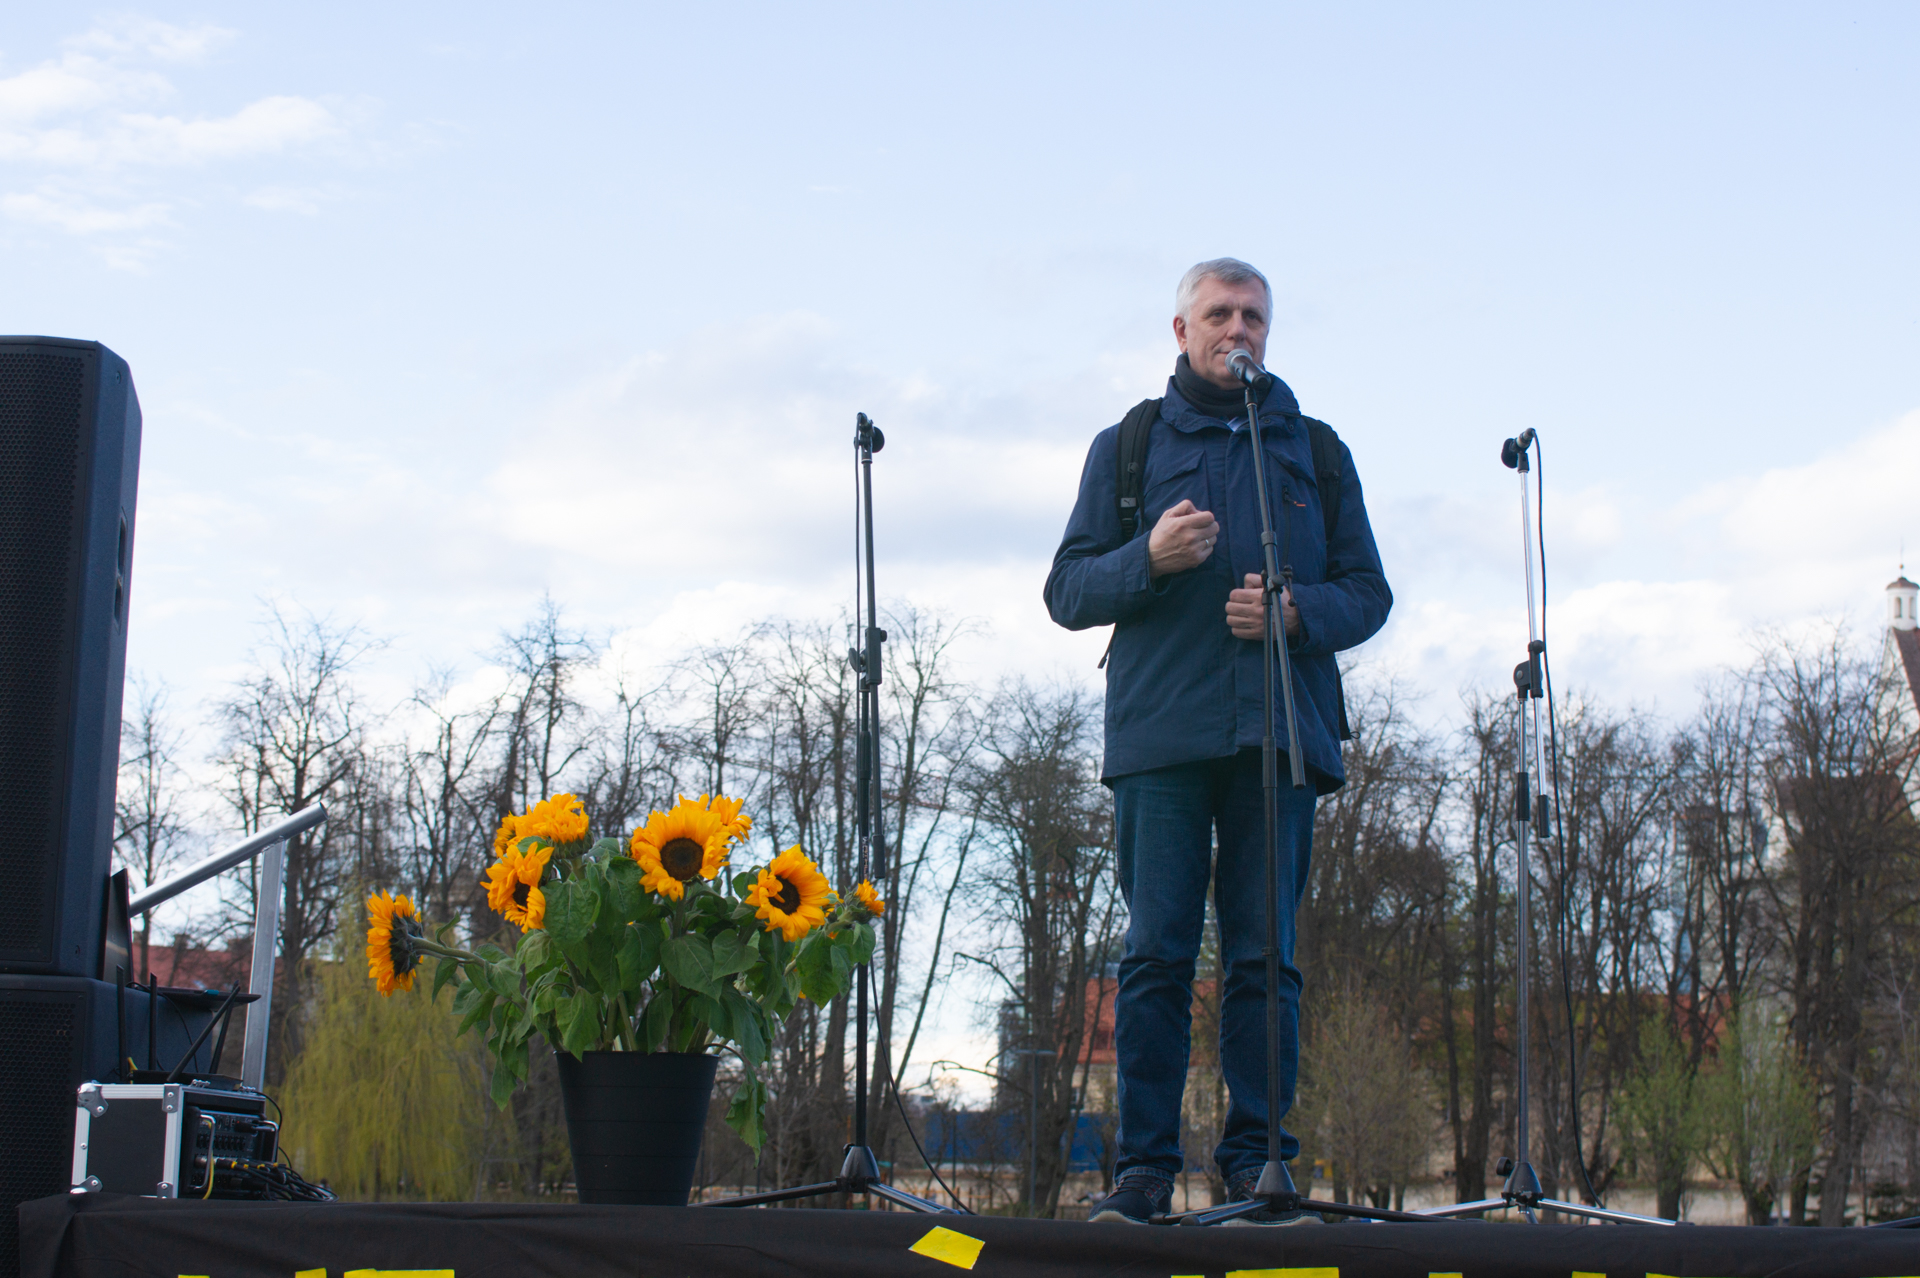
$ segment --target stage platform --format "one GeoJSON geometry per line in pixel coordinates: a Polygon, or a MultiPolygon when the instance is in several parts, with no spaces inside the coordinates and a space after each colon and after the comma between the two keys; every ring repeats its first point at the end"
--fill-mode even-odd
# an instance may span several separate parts
{"type": "Polygon", "coordinates": [[[862,1211],[543,1206],[496,1204],[299,1204],[175,1201],[97,1194],[40,1199],[20,1206],[22,1278],[380,1278],[379,1271],[409,1271],[408,1278],[645,1278],[830,1275],[852,1278],[940,1278],[967,1269],[983,1278],[1088,1275],[1325,1278],[1560,1278],[1673,1276],[1677,1278],[1904,1278],[1920,1275],[1920,1230],[1528,1225],[1475,1223],[1302,1225],[1283,1228],[1174,1228],[862,1211]]]}

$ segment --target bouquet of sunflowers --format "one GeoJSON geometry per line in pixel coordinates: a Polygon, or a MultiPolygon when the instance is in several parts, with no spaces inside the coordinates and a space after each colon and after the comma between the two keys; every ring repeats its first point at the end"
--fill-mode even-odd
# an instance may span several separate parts
{"type": "Polygon", "coordinates": [[[461,1031],[480,1030],[494,1064],[491,1097],[502,1107],[528,1074],[529,1044],[536,1033],[562,1051],[731,1052],[742,1062],[745,1078],[728,1111],[727,1122],[757,1150],[768,1091],[760,1075],[778,1026],[803,997],[822,1004],[847,990],[853,969],[870,957],[884,904],[866,881],[843,900],[797,844],[780,853],[770,864],[728,877],[729,861],[752,826],[737,800],[704,795],[656,812],[623,844],[612,836],[589,841],[589,819],[577,798],[562,793],[503,820],[494,839],[496,859],[486,875],[489,905],[523,933],[511,951],[486,943],[468,951],[451,943],[451,921],[429,938],[408,897],[377,893],[369,898],[368,970],[383,995],[411,989],[418,968],[434,959],[432,994],[451,984],[461,1031]]]}

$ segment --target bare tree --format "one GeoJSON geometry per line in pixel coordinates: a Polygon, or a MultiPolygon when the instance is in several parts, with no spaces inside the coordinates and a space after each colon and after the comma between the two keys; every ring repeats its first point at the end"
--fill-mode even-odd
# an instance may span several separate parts
{"type": "MultiPolygon", "coordinates": [[[[364,721],[349,674],[370,644],[357,629],[276,607],[271,610],[252,666],[217,710],[225,744],[219,761],[225,778],[225,799],[246,832],[317,802],[341,797],[365,761],[364,721]]],[[[345,890],[353,885],[363,826],[355,814],[335,807],[328,822],[291,839],[286,846],[280,940],[282,967],[273,1004],[268,1076],[279,1079],[289,1054],[298,1050],[296,1013],[306,999],[306,961],[332,939],[345,890]]],[[[258,869],[251,863],[240,916],[253,918],[258,869]]]]}
{"type": "MultiPolygon", "coordinates": [[[[151,887],[178,860],[188,829],[184,802],[188,784],[179,764],[185,734],[175,726],[168,712],[169,689],[165,683],[134,679],[132,714],[123,717],[116,802],[116,846],[122,866],[130,871],[136,891],[151,887]]],[[[150,952],[152,913],[141,915],[135,970],[127,975],[134,980],[151,968],[150,952]]]]}
{"type": "Polygon", "coordinates": [[[1056,1211],[1081,1102],[1078,1078],[1086,1034],[1089,979],[1109,957],[1121,912],[1113,870],[1112,801],[1099,780],[1098,707],[1088,695],[1076,688],[1039,688],[1018,682],[1003,687],[988,707],[981,762],[969,781],[970,797],[981,818],[981,856],[975,862],[981,901],[1000,944],[987,961],[1004,991],[1011,1020],[1002,1026],[1002,1088],[1026,1092],[1035,1128],[1021,1195],[1044,1215],[1056,1211]],[[1006,1058],[1008,1051],[1037,1054],[1023,1070],[1006,1058]]]}

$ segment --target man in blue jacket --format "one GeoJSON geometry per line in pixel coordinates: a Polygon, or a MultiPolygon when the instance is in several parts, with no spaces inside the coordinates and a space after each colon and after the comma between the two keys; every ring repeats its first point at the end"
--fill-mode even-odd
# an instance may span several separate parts
{"type": "MultiPolygon", "coordinates": [[[[1266,278],[1246,263],[1220,258],[1194,266],[1179,283],[1173,327],[1181,352],[1149,434],[1138,534],[1125,538],[1118,503],[1118,425],[1100,432],[1090,448],[1075,507],[1046,583],[1045,598],[1054,621],[1072,630],[1111,624],[1103,778],[1114,792],[1120,885],[1131,912],[1114,1011],[1120,1118],[1116,1185],[1091,1218],[1140,1222],[1169,1209],[1173,1179],[1182,1170],[1181,1107],[1187,1072],[1192,984],[1211,875],[1224,978],[1219,1053],[1231,1104],[1215,1156],[1233,1201],[1250,1200],[1267,1147],[1262,737],[1261,525],[1242,388],[1226,360],[1239,347],[1263,365],[1273,303],[1266,278]]],[[[1363,643],[1383,626],[1392,603],[1349,452],[1337,444],[1337,475],[1316,476],[1308,426],[1290,388],[1275,378],[1259,407],[1272,519],[1295,583],[1282,602],[1308,790],[1293,790],[1282,759],[1280,796],[1281,1104],[1290,1109],[1297,1079],[1300,974],[1293,962],[1296,904],[1307,882],[1316,797],[1342,786],[1342,697],[1335,654],[1363,643]],[[1321,502],[1338,488],[1337,521],[1329,538],[1321,502]]],[[[1283,1157],[1296,1157],[1300,1142],[1287,1133],[1283,1157]]],[[[1243,1223],[1291,1223],[1263,1212],[1243,1223]]]]}

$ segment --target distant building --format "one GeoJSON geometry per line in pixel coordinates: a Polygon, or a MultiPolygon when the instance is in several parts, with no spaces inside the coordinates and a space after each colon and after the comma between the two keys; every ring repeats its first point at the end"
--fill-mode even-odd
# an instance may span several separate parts
{"type": "Polygon", "coordinates": [[[1920,617],[1916,617],[1916,609],[1920,607],[1920,586],[1905,577],[1903,573],[1886,587],[1888,629],[1886,635],[1885,656],[1890,672],[1898,676],[1893,681],[1895,688],[1904,691],[1897,708],[1905,720],[1909,733],[1920,733],[1920,617]]]}

